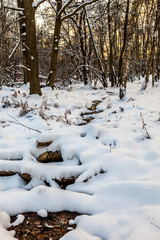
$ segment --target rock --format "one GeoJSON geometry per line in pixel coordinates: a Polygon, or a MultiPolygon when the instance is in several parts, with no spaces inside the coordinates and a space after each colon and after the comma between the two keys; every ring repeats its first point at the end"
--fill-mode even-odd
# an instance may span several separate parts
{"type": "Polygon", "coordinates": [[[1,210],[0,211],[0,225],[4,228],[6,229],[10,227],[11,226],[10,222],[11,220],[9,215],[5,212],[1,210]]]}
{"type": "Polygon", "coordinates": [[[63,160],[62,156],[60,151],[53,152],[49,151],[48,151],[44,153],[39,156],[37,160],[42,163],[53,162],[62,162],[63,160]]]}
{"type": "Polygon", "coordinates": [[[0,171],[0,176],[3,176],[1,177],[6,176],[11,176],[17,174],[17,172],[9,171],[0,171]]]}
{"type": "Polygon", "coordinates": [[[31,181],[31,177],[28,173],[24,173],[19,175],[28,183],[31,181]]]}
{"type": "Polygon", "coordinates": [[[90,107],[89,110],[94,111],[95,111],[97,107],[102,101],[100,100],[94,100],[92,103],[91,109],[90,107]]]}
{"type": "Polygon", "coordinates": [[[47,142],[37,142],[37,148],[47,147],[53,142],[51,141],[47,142]]]}
{"type": "Polygon", "coordinates": [[[0,171],[0,176],[3,177],[13,176],[14,175],[19,174],[27,183],[31,181],[31,176],[27,173],[25,173],[21,174],[17,172],[10,171],[6,172],[8,171],[0,171]]]}
{"type": "Polygon", "coordinates": [[[67,186],[74,183],[76,179],[73,177],[66,179],[63,178],[58,180],[59,179],[55,179],[55,181],[61,188],[62,189],[66,189],[67,186]]]}
{"type": "Polygon", "coordinates": [[[48,215],[47,211],[44,209],[42,209],[38,211],[37,214],[39,216],[43,218],[46,218],[48,215]]]}

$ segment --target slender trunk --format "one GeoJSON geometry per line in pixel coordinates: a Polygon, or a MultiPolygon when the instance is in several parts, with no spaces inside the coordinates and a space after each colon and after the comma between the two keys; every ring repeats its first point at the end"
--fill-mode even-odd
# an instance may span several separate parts
{"type": "MultiPolygon", "coordinates": [[[[61,17],[61,15],[57,15],[56,17],[54,29],[53,43],[52,48],[51,56],[50,69],[48,77],[48,80],[47,80],[50,87],[54,88],[55,79],[57,70],[58,58],[59,48],[60,32],[62,24],[61,17]]],[[[57,0],[57,13],[59,12],[62,7],[62,0],[57,0]]]]}
{"type": "Polygon", "coordinates": [[[154,87],[155,83],[155,66],[156,68],[155,63],[155,57],[153,57],[152,66],[152,87],[154,87]]]}
{"type": "Polygon", "coordinates": [[[155,52],[156,40],[156,32],[160,23],[160,0],[157,0],[157,5],[156,18],[155,22],[154,33],[152,43],[151,50],[148,61],[147,66],[146,77],[145,81],[142,86],[141,90],[145,90],[147,87],[149,81],[149,77],[151,69],[151,67],[154,57],[155,52]]]}
{"type": "Polygon", "coordinates": [[[111,35],[111,23],[110,8],[110,0],[108,2],[107,10],[108,8],[108,24],[109,40],[109,46],[110,50],[109,57],[109,76],[111,84],[111,88],[112,87],[116,84],[116,77],[114,73],[113,62],[113,43],[111,35]]]}
{"type": "MultiPolygon", "coordinates": [[[[3,48],[2,41],[2,35],[0,38],[0,90],[1,88],[3,79],[2,74],[2,54],[3,56],[2,49],[3,48]]],[[[3,0],[1,0],[0,3],[1,3],[0,10],[0,15],[2,18],[3,15],[3,0]]],[[[2,33],[3,29],[3,19],[1,20],[2,22],[1,27],[0,31],[1,30],[2,33]]]]}
{"type": "Polygon", "coordinates": [[[118,83],[120,87],[119,96],[120,99],[123,99],[126,93],[126,84],[125,79],[123,75],[124,74],[123,69],[123,59],[126,46],[127,40],[127,32],[128,20],[129,10],[129,6],[130,0],[127,0],[126,12],[125,17],[124,34],[123,45],[121,50],[119,62],[118,77],[118,83]]]}
{"type": "Polygon", "coordinates": [[[102,76],[101,78],[101,82],[103,86],[103,87],[107,87],[108,86],[107,83],[104,69],[99,55],[95,42],[92,29],[91,26],[88,15],[86,8],[85,7],[86,17],[90,33],[91,38],[93,43],[93,47],[95,52],[96,58],[97,58],[99,67],[102,73],[101,76],[102,76]]]}
{"type": "Polygon", "coordinates": [[[129,4],[130,0],[127,0],[126,12],[125,16],[124,31],[123,44],[120,54],[119,64],[118,73],[118,85],[121,86],[123,85],[122,76],[123,78],[123,58],[124,54],[127,41],[127,30],[128,22],[129,8],[129,4]]]}
{"type": "Polygon", "coordinates": [[[0,65],[1,63],[0,72],[0,87],[2,86],[3,82],[6,77],[6,71],[7,63],[6,65],[7,61],[6,62],[7,58],[7,54],[6,56],[7,48],[6,37],[5,32],[2,31],[5,29],[6,23],[6,17],[4,5],[4,1],[2,0],[0,1],[1,5],[0,11],[1,21],[1,31],[2,33],[0,39],[0,62],[1,60],[0,65]]]}
{"type": "MultiPolygon", "coordinates": [[[[83,37],[82,27],[83,25],[82,24],[84,20],[84,15],[85,13],[83,8],[80,14],[80,16],[78,30],[80,38],[80,47],[82,55],[83,66],[82,69],[83,75],[83,79],[84,85],[87,85],[89,82],[87,76],[87,58],[85,46],[86,44],[85,33],[84,31],[84,35],[83,37]]],[[[85,29],[84,30],[85,32],[85,29]]]]}
{"type": "MultiPolygon", "coordinates": [[[[26,19],[24,15],[23,15],[21,11],[19,13],[19,18],[20,18],[19,22],[20,26],[20,33],[23,50],[22,48],[22,56],[23,66],[26,66],[27,62],[26,49],[25,51],[26,47],[25,43],[26,41],[25,37],[26,29],[26,19]]],[[[27,76],[28,72],[26,67],[23,67],[23,76],[24,84],[27,84],[29,81],[29,77],[27,76]]],[[[17,3],[18,7],[23,9],[24,8],[24,4],[23,1],[19,0],[17,0],[17,3]]]]}
{"type": "Polygon", "coordinates": [[[83,57],[84,73],[84,83],[85,85],[89,84],[89,78],[88,74],[89,76],[89,71],[87,57],[87,39],[86,24],[86,14],[85,9],[81,10],[83,11],[83,19],[82,17],[83,21],[83,25],[84,39],[83,37],[84,41],[84,48],[83,57]]]}
{"type": "Polygon", "coordinates": [[[158,33],[157,48],[156,64],[156,80],[159,80],[160,78],[160,27],[159,25],[158,33]]]}
{"type": "Polygon", "coordinates": [[[157,49],[156,64],[156,79],[159,80],[160,78],[160,22],[157,27],[158,33],[157,45],[157,49]]]}

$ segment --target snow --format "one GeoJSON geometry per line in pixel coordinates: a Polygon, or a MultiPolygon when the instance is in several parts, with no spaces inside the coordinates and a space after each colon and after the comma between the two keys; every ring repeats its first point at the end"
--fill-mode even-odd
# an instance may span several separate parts
{"type": "Polygon", "coordinates": [[[7,240],[11,240],[16,238],[14,238],[15,232],[13,231],[7,231],[6,229],[10,227],[11,226],[10,221],[10,216],[6,213],[4,211],[0,210],[0,239],[7,240]]]}
{"type": "Polygon", "coordinates": [[[44,218],[48,216],[48,214],[46,210],[44,209],[42,209],[37,212],[37,213],[39,216],[44,218]]]}
{"type": "Polygon", "coordinates": [[[17,215],[17,220],[16,218],[15,222],[12,223],[12,226],[16,226],[20,224],[24,221],[25,217],[24,215],[20,214],[17,215]]]}
{"type": "Polygon", "coordinates": [[[0,177],[0,239],[14,239],[14,233],[7,230],[10,226],[20,224],[24,219],[23,212],[35,212],[42,217],[47,217],[47,212],[51,211],[56,212],[64,210],[76,211],[82,214],[69,222],[70,226],[76,223],[76,229],[69,228],[69,232],[60,239],[65,240],[73,239],[110,240],[159,240],[160,232],[160,151],[159,147],[160,137],[160,105],[159,81],[153,89],[149,84],[145,92],[140,90],[143,79],[128,83],[126,97],[124,101],[119,100],[117,88],[109,88],[105,90],[98,88],[94,90],[90,87],[76,83],[68,90],[52,90],[48,87],[42,89],[43,96],[28,95],[29,85],[23,86],[17,90],[11,87],[2,87],[0,98],[0,169],[7,172],[12,171],[16,175],[0,177]],[[61,151],[63,162],[41,163],[37,161],[38,157],[48,151],[61,151]],[[71,184],[64,191],[55,181],[64,178],[76,178],[75,183],[71,184]],[[82,114],[92,112],[89,110],[94,100],[101,101],[95,110],[102,110],[95,114],[87,115],[82,118],[82,114]],[[78,123],[83,123],[88,116],[94,116],[94,120],[85,125],[79,126],[78,123]],[[31,176],[31,180],[28,184],[22,177],[22,173],[27,173],[31,176]],[[37,147],[37,142],[51,142],[47,147],[37,147]],[[18,215],[15,222],[11,224],[10,219],[11,215],[18,215]],[[27,102],[26,108],[24,110],[24,102],[27,102]],[[147,131],[150,137],[147,138],[147,131]],[[51,187],[46,186],[47,182],[51,187]]]}
{"type": "Polygon", "coordinates": [[[44,2],[44,0],[38,0],[37,2],[33,2],[32,5],[33,8],[37,8],[40,4],[44,2]]]}

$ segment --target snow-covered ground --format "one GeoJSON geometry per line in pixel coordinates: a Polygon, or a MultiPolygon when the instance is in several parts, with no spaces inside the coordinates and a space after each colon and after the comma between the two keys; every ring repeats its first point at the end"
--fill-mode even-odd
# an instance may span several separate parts
{"type": "Polygon", "coordinates": [[[63,210],[76,211],[82,214],[70,222],[71,226],[76,223],[78,227],[65,235],[61,240],[101,240],[160,240],[160,234],[160,82],[153,89],[149,86],[145,92],[140,91],[142,81],[136,81],[132,83],[128,83],[127,94],[125,101],[119,101],[117,88],[99,89],[94,90],[77,84],[71,87],[71,90],[52,90],[48,88],[43,88],[43,97],[28,95],[28,85],[18,89],[3,87],[0,93],[0,171],[13,172],[18,174],[11,176],[0,177],[0,240],[14,239],[14,233],[6,230],[11,224],[9,215],[18,215],[16,224],[21,223],[23,219],[23,213],[32,211],[38,214],[47,215],[47,211],[59,211],[63,210]],[[43,152],[60,150],[63,157],[63,162],[55,163],[41,163],[36,160],[43,152]],[[87,112],[95,100],[101,100],[96,110],[100,113],[90,115],[96,119],[85,125],[78,125],[84,122],[81,114],[87,112]],[[54,179],[76,177],[75,183],[68,186],[66,190],[61,190],[54,179]],[[31,176],[32,180],[27,184],[21,176],[25,172],[31,176]],[[53,142],[47,147],[37,148],[37,142],[49,142],[53,142]],[[47,182],[51,187],[46,186],[47,182]]]}

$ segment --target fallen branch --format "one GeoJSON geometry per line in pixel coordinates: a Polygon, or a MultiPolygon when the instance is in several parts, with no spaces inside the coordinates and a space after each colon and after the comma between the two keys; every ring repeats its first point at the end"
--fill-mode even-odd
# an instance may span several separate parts
{"type": "Polygon", "coordinates": [[[42,132],[38,130],[27,126],[21,123],[15,118],[13,117],[14,116],[8,115],[16,121],[17,122],[11,121],[9,119],[9,122],[19,125],[20,125],[31,130],[36,131],[39,133],[40,133],[42,132]]]}

